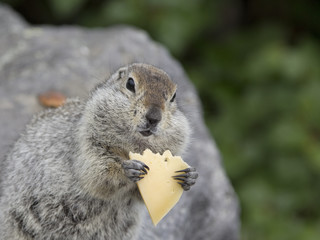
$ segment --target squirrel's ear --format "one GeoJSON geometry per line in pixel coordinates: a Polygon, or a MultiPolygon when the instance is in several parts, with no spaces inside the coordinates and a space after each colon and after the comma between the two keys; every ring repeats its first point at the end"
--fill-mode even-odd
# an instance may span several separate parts
{"type": "Polygon", "coordinates": [[[118,71],[118,79],[122,79],[126,74],[126,68],[120,68],[118,71]]]}

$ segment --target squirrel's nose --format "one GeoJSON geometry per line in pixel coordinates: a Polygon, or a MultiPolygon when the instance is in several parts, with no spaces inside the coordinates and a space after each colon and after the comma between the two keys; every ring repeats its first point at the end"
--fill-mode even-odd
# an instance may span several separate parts
{"type": "Polygon", "coordinates": [[[148,110],[148,111],[146,115],[146,118],[148,123],[150,127],[154,127],[160,122],[162,118],[161,109],[158,107],[154,107],[156,106],[152,107],[148,110]]]}

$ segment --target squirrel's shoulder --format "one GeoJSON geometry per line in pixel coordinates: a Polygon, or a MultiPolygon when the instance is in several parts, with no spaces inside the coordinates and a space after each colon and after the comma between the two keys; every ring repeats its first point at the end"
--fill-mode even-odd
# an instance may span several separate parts
{"type": "Polygon", "coordinates": [[[74,120],[79,118],[82,114],[84,106],[84,102],[82,101],[78,98],[69,98],[71,99],[67,99],[65,103],[61,106],[57,108],[52,108],[46,109],[34,115],[29,125],[32,125],[44,122],[48,122],[63,121],[68,120],[72,122],[74,120]]]}
{"type": "Polygon", "coordinates": [[[38,137],[42,142],[41,144],[50,143],[50,141],[54,141],[61,138],[62,139],[69,135],[75,128],[83,113],[83,108],[84,102],[77,98],[72,99],[67,99],[65,103],[61,106],[57,108],[52,108],[46,109],[34,115],[31,120],[27,125],[25,129],[21,135],[20,141],[25,142],[37,142],[38,137]]]}

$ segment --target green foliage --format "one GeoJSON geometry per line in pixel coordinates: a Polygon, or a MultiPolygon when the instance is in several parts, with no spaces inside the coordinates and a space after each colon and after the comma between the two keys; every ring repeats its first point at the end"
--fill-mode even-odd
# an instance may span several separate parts
{"type": "Polygon", "coordinates": [[[60,19],[70,15],[77,11],[78,10],[82,7],[85,1],[86,0],[49,0],[48,3],[50,7],[54,13],[56,17],[56,18],[60,19]]]}
{"type": "Polygon", "coordinates": [[[320,4],[316,1],[306,0],[278,1],[256,0],[165,0],[161,1],[153,0],[74,0],[70,1],[56,0],[5,0],[24,13],[26,18],[34,23],[79,24],[90,27],[107,26],[115,24],[130,24],[144,29],[156,40],[164,44],[181,61],[198,90],[203,103],[206,121],[222,153],[226,170],[240,198],[242,210],[242,238],[250,240],[262,239],[285,240],[311,240],[318,239],[320,232],[320,190],[320,48],[319,44],[320,30],[320,4]]]}
{"type": "Polygon", "coordinates": [[[204,65],[212,64],[215,69],[208,67],[206,76],[211,76],[211,81],[197,77],[197,72],[191,74],[191,78],[196,79],[205,105],[207,124],[215,137],[224,157],[226,169],[240,197],[243,210],[243,239],[316,239],[320,231],[320,210],[318,206],[320,199],[319,189],[320,179],[320,110],[320,48],[313,40],[305,39],[291,46],[285,43],[285,36],[276,28],[265,27],[230,36],[222,43],[214,43],[207,55],[203,60],[204,65]]]}
{"type": "Polygon", "coordinates": [[[208,11],[200,3],[205,1],[201,0],[194,0],[190,1],[178,0],[173,1],[167,0],[163,1],[149,0],[140,0],[138,1],[128,0],[126,1],[106,1],[101,4],[101,8],[94,10],[83,17],[79,17],[80,23],[87,26],[96,26],[117,24],[121,23],[128,24],[132,24],[138,26],[147,30],[153,37],[167,46],[176,54],[181,54],[192,40],[197,37],[197,32],[201,31],[206,22],[207,15],[202,13],[208,11]]]}

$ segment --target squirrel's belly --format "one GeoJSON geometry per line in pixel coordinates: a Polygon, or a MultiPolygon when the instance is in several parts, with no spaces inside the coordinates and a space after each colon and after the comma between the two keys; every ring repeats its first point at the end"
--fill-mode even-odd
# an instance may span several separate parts
{"type": "Polygon", "coordinates": [[[117,240],[130,239],[134,239],[135,236],[138,229],[138,225],[140,221],[140,214],[142,205],[136,200],[127,200],[126,204],[120,203],[110,203],[114,206],[102,209],[101,213],[90,220],[83,222],[79,228],[78,234],[75,239],[112,239],[117,240]]]}
{"type": "Polygon", "coordinates": [[[28,211],[22,211],[18,208],[11,208],[7,213],[6,217],[10,226],[7,226],[8,233],[12,240],[19,236],[19,239],[54,239],[75,239],[79,240],[96,239],[111,239],[115,240],[130,239],[135,239],[136,231],[137,233],[142,204],[136,199],[132,199],[129,197],[116,201],[107,201],[88,199],[82,199],[64,198],[59,201],[56,199],[42,199],[34,200],[33,204],[28,203],[28,211]]]}

